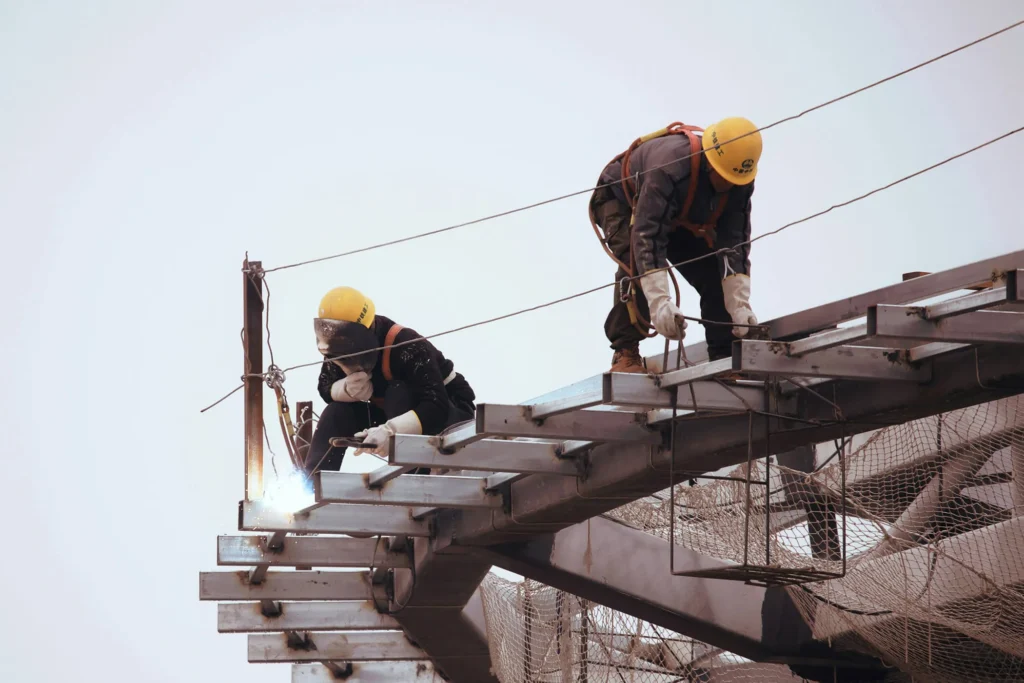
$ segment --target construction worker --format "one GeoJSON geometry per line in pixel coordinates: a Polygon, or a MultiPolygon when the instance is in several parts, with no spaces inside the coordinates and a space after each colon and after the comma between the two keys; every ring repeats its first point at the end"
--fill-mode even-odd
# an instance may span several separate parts
{"type": "Polygon", "coordinates": [[[682,341],[686,328],[666,266],[707,257],[676,268],[698,294],[710,361],[730,356],[733,337],[744,337],[758,321],[750,306],[750,270],[749,253],[751,198],[762,148],[761,135],[747,118],[727,118],[703,130],[678,123],[639,139],[604,168],[590,202],[591,221],[606,250],[619,265],[614,305],[606,320],[604,329],[614,351],[611,372],[645,372],[638,342],[650,336],[647,323],[662,336],[682,341]],[[713,256],[708,255],[723,248],[728,250],[713,256]]]}
{"type": "Polygon", "coordinates": [[[452,425],[473,419],[475,415],[475,394],[465,379],[435,346],[414,331],[376,313],[374,303],[359,291],[349,287],[339,287],[329,291],[320,302],[318,317],[314,320],[318,349],[325,357],[319,377],[318,391],[327,404],[320,417],[304,465],[307,475],[319,470],[339,470],[347,449],[331,447],[330,440],[335,437],[350,437],[364,441],[355,453],[371,452],[385,459],[389,456],[390,437],[396,434],[435,435],[452,425]]]}

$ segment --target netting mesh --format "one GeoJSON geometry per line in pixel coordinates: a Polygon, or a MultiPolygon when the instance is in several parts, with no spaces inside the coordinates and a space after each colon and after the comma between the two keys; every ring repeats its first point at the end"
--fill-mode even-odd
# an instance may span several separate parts
{"type": "Polygon", "coordinates": [[[793,675],[786,666],[759,664],[742,659],[700,642],[531,580],[514,582],[489,573],[481,585],[493,671],[501,683],[684,683],[689,681],[799,683],[805,680],[793,675]]]}
{"type": "MultiPolygon", "coordinates": [[[[681,546],[735,565],[748,562],[786,571],[843,573],[845,549],[845,576],[786,588],[818,638],[880,657],[888,663],[927,681],[1024,681],[1024,487],[1024,421],[1019,398],[1014,397],[860,435],[843,448],[844,458],[833,455],[842,444],[819,445],[811,473],[772,464],[770,483],[749,486],[749,506],[744,464],[727,475],[738,479],[676,486],[674,542],[681,546]]],[[[668,490],[610,512],[609,516],[666,539],[671,535],[668,490]]],[[[764,460],[751,467],[751,479],[764,481],[764,460]]]]}

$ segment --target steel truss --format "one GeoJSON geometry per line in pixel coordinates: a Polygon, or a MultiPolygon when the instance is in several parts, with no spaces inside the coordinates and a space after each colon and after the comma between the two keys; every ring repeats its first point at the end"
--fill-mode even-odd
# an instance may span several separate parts
{"type": "MultiPolygon", "coordinates": [[[[1024,345],[1024,250],[929,275],[769,321],[769,340],[736,340],[731,358],[708,363],[702,344],[648,359],[649,375],[602,374],[522,405],[480,404],[475,419],[437,436],[395,436],[388,465],[366,476],[323,472],[314,479],[316,505],[301,511],[281,510],[263,499],[263,423],[261,370],[263,283],[259,261],[243,264],[246,366],[244,499],[239,503],[239,530],[270,533],[218,538],[218,565],[242,569],[200,575],[200,600],[219,601],[218,629],[230,633],[248,633],[250,662],[293,662],[293,681],[416,679],[435,670],[453,681],[494,682],[478,585],[495,561],[628,613],[671,624],[683,634],[720,647],[740,647],[761,661],[822,664],[822,643],[777,641],[759,603],[729,615],[713,613],[732,599],[708,577],[738,579],[759,587],[751,599],[770,601],[770,585],[829,579],[837,574],[810,569],[773,567],[770,556],[730,566],[665,543],[653,546],[633,535],[635,571],[667,575],[712,602],[656,602],[611,569],[599,579],[566,560],[555,566],[559,543],[578,548],[578,529],[611,509],[731,465],[764,459],[766,475],[772,459],[806,446],[1024,392],[1024,354],[1004,352],[1024,345]],[[415,468],[431,468],[431,475],[409,474],[415,468]],[[970,291],[936,303],[937,297],[970,291]]],[[[834,666],[871,666],[832,652],[823,659],[834,666]]],[[[312,434],[307,420],[293,446],[298,453],[312,434]]],[[[593,543],[608,553],[611,547],[597,537],[593,543]]]]}

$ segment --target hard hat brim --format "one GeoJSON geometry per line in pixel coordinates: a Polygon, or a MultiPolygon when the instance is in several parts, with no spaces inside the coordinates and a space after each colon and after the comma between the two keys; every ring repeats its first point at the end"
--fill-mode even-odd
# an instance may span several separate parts
{"type": "Polygon", "coordinates": [[[347,367],[370,373],[376,365],[379,354],[377,336],[363,324],[323,318],[314,318],[314,326],[318,347],[327,360],[342,357],[341,361],[347,367]]]}
{"type": "Polygon", "coordinates": [[[717,157],[718,155],[709,153],[709,149],[713,149],[714,145],[710,145],[707,141],[708,136],[706,134],[701,137],[701,146],[705,157],[712,168],[727,181],[733,185],[742,186],[747,185],[753,182],[758,171],[758,166],[755,164],[753,171],[742,175],[735,172],[730,168],[725,167],[717,157]]]}

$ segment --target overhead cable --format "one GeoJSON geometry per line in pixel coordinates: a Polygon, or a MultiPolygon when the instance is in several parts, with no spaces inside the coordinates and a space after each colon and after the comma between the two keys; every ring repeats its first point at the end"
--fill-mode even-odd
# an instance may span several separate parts
{"type": "MultiPolygon", "coordinates": [[[[622,180],[594,186],[530,204],[461,223],[340,253],[267,269],[263,272],[268,273],[312,264],[367,252],[459,229],[515,214],[592,192],[597,189],[619,184],[622,180]]],[[[719,144],[725,145],[743,138],[800,118],[808,114],[844,100],[915,71],[1007,32],[1024,24],[1023,19],[991,33],[883,78],[787,117],[778,120],[755,130],[725,141],[719,144]]],[[[640,172],[635,175],[640,177],[645,174],[688,159],[703,152],[698,150],[667,163],[640,172]]]]}
{"type": "MultiPolygon", "coordinates": [[[[829,213],[833,210],[851,205],[914,178],[1024,131],[1024,125],[1003,134],[884,185],[805,217],[788,223],[773,230],[732,247],[709,252],[701,256],[648,271],[648,273],[664,271],[680,267],[733,250],[738,247],[748,245],[761,239],[778,234],[792,227],[829,213]]],[[[606,289],[618,286],[620,282],[613,282],[588,289],[584,291],[502,315],[475,322],[434,334],[416,337],[407,341],[394,344],[389,348],[395,348],[426,340],[433,339],[515,317],[531,312],[550,307],[606,289]]],[[[372,352],[382,351],[385,347],[378,348],[287,367],[284,372],[320,365],[327,360],[340,360],[372,352]]],[[[208,410],[242,388],[243,384],[236,388],[213,404],[205,408],[201,412],[208,410]]],[[[243,377],[264,379],[268,373],[250,373],[243,377]]],[[[639,276],[625,279],[637,280],[639,276]]]]}

